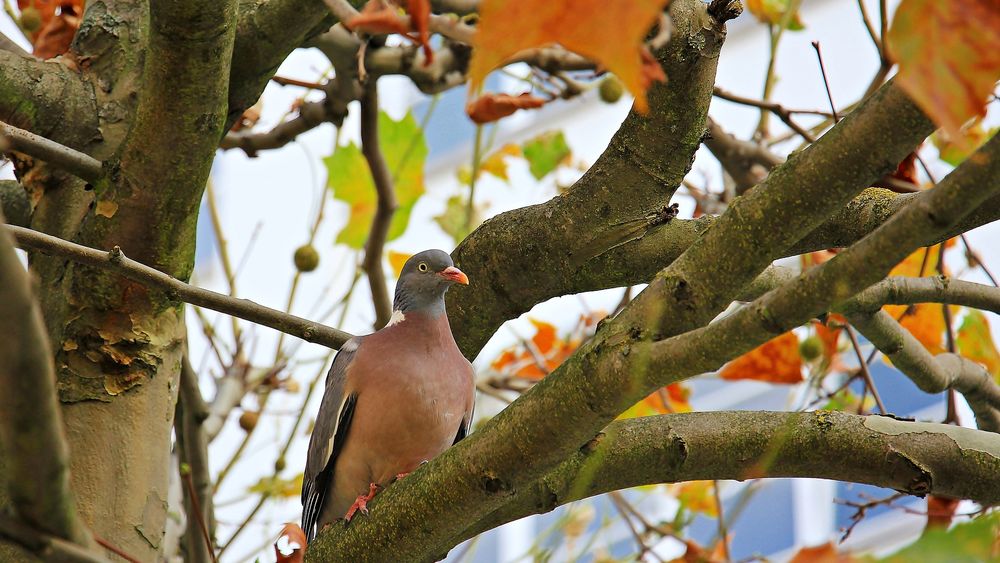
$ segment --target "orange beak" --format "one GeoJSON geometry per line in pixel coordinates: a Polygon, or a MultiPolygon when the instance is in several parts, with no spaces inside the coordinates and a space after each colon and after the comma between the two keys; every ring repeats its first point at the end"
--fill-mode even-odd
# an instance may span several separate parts
{"type": "Polygon", "coordinates": [[[445,279],[454,283],[465,285],[469,285],[469,280],[466,274],[464,273],[456,267],[451,266],[446,268],[439,273],[440,276],[445,279]]]}

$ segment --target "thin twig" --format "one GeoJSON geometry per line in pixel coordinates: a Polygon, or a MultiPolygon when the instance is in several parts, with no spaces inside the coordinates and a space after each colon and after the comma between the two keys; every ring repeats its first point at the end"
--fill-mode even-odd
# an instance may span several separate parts
{"type": "Polygon", "coordinates": [[[811,44],[816,53],[819,64],[824,85],[830,106],[835,125],[840,119],[837,113],[836,107],[833,100],[829,82],[827,76],[823,59],[818,41],[813,41],[811,44]]]}
{"type": "Polygon", "coordinates": [[[6,142],[10,149],[15,150],[44,161],[73,174],[89,182],[97,181],[103,174],[103,167],[101,162],[88,155],[35,134],[0,121],[0,150],[6,142]]]}
{"type": "Polygon", "coordinates": [[[270,79],[274,82],[283,86],[294,86],[316,90],[325,91],[325,87],[323,85],[313,82],[304,81],[275,75],[270,79]]]}
{"type": "Polygon", "coordinates": [[[266,494],[261,494],[261,495],[257,503],[244,520],[240,524],[226,543],[219,550],[218,554],[220,558],[257,514],[264,504],[270,497],[266,494]]]}
{"type": "Polygon", "coordinates": [[[382,263],[383,251],[387,239],[394,214],[398,206],[393,183],[393,178],[380,148],[378,130],[378,119],[379,115],[377,83],[373,77],[366,86],[360,105],[361,111],[360,122],[362,151],[368,164],[377,195],[377,205],[368,238],[365,245],[363,268],[368,278],[376,316],[374,329],[379,329],[387,324],[392,313],[392,304],[382,263]]]}
{"type": "Polygon", "coordinates": [[[182,477],[184,481],[186,489],[191,501],[194,514],[212,561],[217,562],[218,560],[213,547],[211,539],[194,486],[190,469],[187,471],[182,471],[182,477]]]}
{"type": "Polygon", "coordinates": [[[960,239],[964,246],[966,255],[974,261],[990,281],[994,287],[1000,287],[996,278],[987,267],[977,252],[972,249],[965,234],[960,235],[960,239]]]}
{"type": "Polygon", "coordinates": [[[791,117],[792,113],[801,113],[826,116],[831,114],[825,112],[814,110],[790,110],[785,108],[781,105],[767,100],[758,100],[737,95],[729,92],[718,87],[715,87],[712,94],[722,99],[735,103],[752,106],[759,108],[763,111],[773,113],[792,130],[808,142],[813,142],[817,139],[811,132],[797,124],[791,117]]]}
{"type": "Polygon", "coordinates": [[[712,482],[713,494],[717,515],[718,532],[723,550],[723,558],[727,563],[731,561],[730,549],[728,535],[719,488],[719,482],[716,480],[712,482]]]}
{"type": "Polygon", "coordinates": [[[883,57],[883,46],[871,20],[865,5],[865,0],[858,0],[857,2],[862,18],[863,22],[868,33],[880,56],[883,57]]]}
{"type": "Polygon", "coordinates": [[[113,271],[145,286],[163,290],[171,298],[238,317],[329,348],[338,348],[353,336],[345,332],[264,306],[245,299],[235,299],[219,293],[189,285],[164,273],[126,257],[117,246],[107,253],[29,229],[8,225],[7,229],[14,237],[19,246],[67,258],[76,262],[113,271]]]}
{"type": "Polygon", "coordinates": [[[112,543],[94,534],[94,539],[99,545],[131,563],[140,563],[140,561],[112,543]]]}
{"type": "Polygon", "coordinates": [[[0,50],[4,50],[12,52],[23,57],[33,57],[33,55],[24,49],[13,40],[5,35],[4,33],[0,32],[0,50]]]}
{"type": "MultiPolygon", "coordinates": [[[[216,202],[214,186],[211,176],[206,184],[206,197],[214,235],[216,239],[218,254],[228,284],[230,297],[236,297],[237,292],[235,276],[229,254],[227,241],[221,223],[221,219],[216,202]]],[[[237,317],[231,317],[231,323],[234,341],[238,343],[242,341],[241,332],[237,317]]]]}
{"type": "Polygon", "coordinates": [[[874,383],[869,368],[868,363],[864,358],[856,335],[852,327],[849,324],[845,326],[845,330],[851,342],[859,363],[860,372],[868,389],[872,394],[875,401],[879,409],[880,413],[884,414],[888,413],[874,383]]]}

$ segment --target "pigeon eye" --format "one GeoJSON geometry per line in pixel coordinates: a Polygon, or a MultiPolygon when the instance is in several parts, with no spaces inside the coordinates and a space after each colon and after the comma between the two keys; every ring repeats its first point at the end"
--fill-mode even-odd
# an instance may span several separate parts
{"type": "Polygon", "coordinates": [[[422,262],[418,264],[418,270],[421,272],[426,272],[428,269],[427,263],[422,262]]]}

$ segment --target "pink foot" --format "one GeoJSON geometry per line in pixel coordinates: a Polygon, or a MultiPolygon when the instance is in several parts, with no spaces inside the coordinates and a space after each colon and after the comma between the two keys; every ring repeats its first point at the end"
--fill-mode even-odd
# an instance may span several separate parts
{"type": "Polygon", "coordinates": [[[344,517],[347,522],[350,522],[354,516],[358,511],[366,515],[368,514],[367,503],[369,501],[374,497],[378,490],[378,485],[374,483],[370,483],[370,487],[369,492],[365,495],[359,495],[344,517]]]}

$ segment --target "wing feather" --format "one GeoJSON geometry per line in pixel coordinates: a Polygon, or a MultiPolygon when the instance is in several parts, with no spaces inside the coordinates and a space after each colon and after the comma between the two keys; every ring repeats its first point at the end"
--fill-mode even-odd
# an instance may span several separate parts
{"type": "Polygon", "coordinates": [[[347,372],[362,338],[353,338],[343,345],[334,360],[328,373],[325,390],[310,440],[303,480],[301,501],[303,508],[301,528],[305,531],[308,542],[314,539],[329,487],[332,483],[333,469],[338,455],[343,445],[353,414],[357,396],[353,394],[346,394],[347,372]]]}

